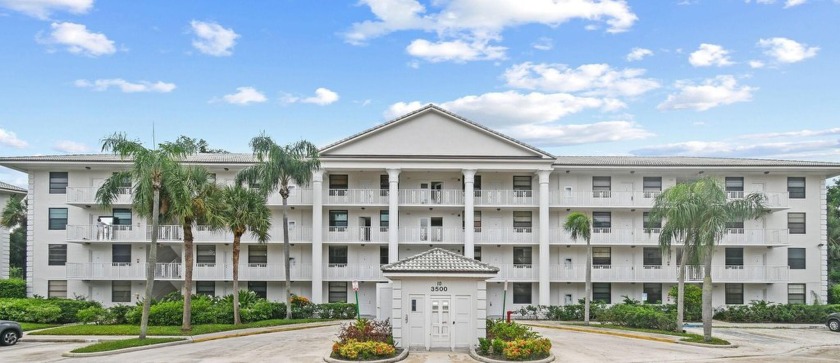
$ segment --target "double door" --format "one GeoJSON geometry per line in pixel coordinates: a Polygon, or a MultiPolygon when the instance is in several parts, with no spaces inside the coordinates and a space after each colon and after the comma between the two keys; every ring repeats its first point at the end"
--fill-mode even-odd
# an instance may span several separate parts
{"type": "Polygon", "coordinates": [[[410,308],[408,316],[408,346],[418,348],[438,348],[450,349],[469,346],[474,334],[470,333],[471,325],[471,300],[469,296],[434,296],[412,295],[410,299],[410,308]]]}

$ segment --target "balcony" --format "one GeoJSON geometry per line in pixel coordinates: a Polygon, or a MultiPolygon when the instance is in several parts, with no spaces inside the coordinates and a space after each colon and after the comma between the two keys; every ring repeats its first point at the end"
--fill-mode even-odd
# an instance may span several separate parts
{"type": "MultiPolygon", "coordinates": [[[[72,205],[97,205],[96,197],[96,193],[99,187],[66,187],[66,203],[72,205]]],[[[132,205],[131,194],[131,188],[121,188],[120,187],[118,197],[111,203],[116,206],[128,205],[132,205]]]]}
{"type": "MultiPolygon", "coordinates": [[[[628,208],[652,208],[655,198],[662,192],[654,191],[586,191],[580,192],[558,191],[552,191],[550,199],[550,205],[554,207],[575,208],[609,207],[628,208]]],[[[767,207],[774,208],[786,208],[788,205],[788,193],[777,193],[765,192],[767,207]]],[[[727,192],[728,199],[744,198],[744,192],[727,192]]]]}
{"type": "Polygon", "coordinates": [[[459,189],[443,189],[439,190],[423,189],[399,189],[399,202],[401,205],[440,206],[464,206],[464,192],[459,189]]]}
{"type": "Polygon", "coordinates": [[[389,197],[388,190],[374,189],[330,189],[323,197],[323,205],[380,205],[384,206],[389,204],[389,197]]]}
{"type": "Polygon", "coordinates": [[[368,265],[362,266],[358,265],[336,264],[330,264],[324,267],[323,274],[324,281],[350,281],[354,280],[361,281],[383,281],[387,280],[383,276],[379,265],[368,265]]]}
{"type": "Polygon", "coordinates": [[[538,244],[539,240],[539,235],[537,231],[531,228],[475,228],[474,241],[477,244],[516,244],[520,245],[525,244],[538,244]]]}
{"type": "Polygon", "coordinates": [[[788,244],[788,229],[754,229],[732,228],[727,229],[722,239],[719,243],[720,245],[735,246],[749,246],[756,245],[760,246],[769,245],[776,245],[783,246],[788,244]]]}
{"type": "MultiPolygon", "coordinates": [[[[678,266],[673,265],[669,266],[617,265],[593,265],[592,274],[592,281],[597,282],[676,282],[678,277],[678,266]]],[[[788,280],[788,266],[766,266],[762,265],[746,266],[726,266],[714,265],[712,269],[712,280],[716,283],[760,283],[783,282],[788,280]]],[[[585,282],[585,265],[556,265],[551,267],[551,280],[562,282],[585,282]]],[[[685,281],[694,283],[703,281],[704,266],[687,266],[685,281]]]]}
{"type": "MultiPolygon", "coordinates": [[[[593,228],[591,239],[591,245],[649,245],[654,246],[659,244],[660,228],[652,228],[648,229],[642,228],[629,229],[623,228],[593,228]]],[[[786,229],[729,229],[719,244],[727,246],[782,246],[788,244],[788,234],[786,229]]],[[[585,245],[585,239],[572,240],[568,232],[561,228],[553,228],[550,232],[550,243],[562,245],[585,245]]]]}
{"type": "Polygon", "coordinates": [[[536,192],[529,190],[476,190],[475,195],[474,204],[477,206],[530,206],[534,207],[538,206],[539,199],[536,192]]]}
{"type": "MultiPolygon", "coordinates": [[[[91,225],[68,225],[66,229],[67,241],[72,242],[89,243],[93,242],[114,243],[147,242],[151,240],[152,227],[147,225],[136,226],[120,225],[103,226],[91,225]]],[[[233,241],[233,234],[228,231],[215,231],[205,226],[193,226],[193,234],[194,242],[209,242],[228,243],[233,241]]],[[[160,225],[158,235],[158,241],[164,243],[176,243],[183,242],[183,227],[179,225],[160,225]]],[[[289,231],[290,242],[306,242],[311,241],[311,228],[296,226],[289,231]]],[[[283,241],[283,232],[281,227],[274,227],[269,231],[270,241],[283,241]]],[[[256,238],[249,232],[240,237],[242,242],[257,242],[256,238]]]]}
{"type": "MultiPolygon", "coordinates": [[[[240,264],[239,271],[239,279],[243,281],[285,281],[285,267],[281,264],[269,264],[255,263],[253,264],[240,264]]],[[[233,265],[229,263],[227,264],[197,264],[194,268],[193,276],[195,280],[232,280],[233,274],[233,265]]],[[[294,263],[290,266],[291,280],[311,280],[311,265],[307,264],[298,264],[294,263]]]]}
{"type": "MultiPolygon", "coordinates": [[[[287,201],[288,205],[296,206],[307,205],[312,206],[312,189],[308,188],[293,188],[291,191],[287,201]]],[[[268,197],[266,204],[270,206],[283,206],[283,201],[279,194],[276,191],[271,193],[268,197]]]]}
{"type": "Polygon", "coordinates": [[[432,243],[455,244],[459,244],[464,243],[464,232],[462,228],[427,227],[425,228],[399,228],[399,243],[432,243]]]}
{"type": "MultiPolygon", "coordinates": [[[[778,193],[770,192],[760,192],[766,197],[765,202],[765,206],[769,208],[787,208],[789,205],[789,193],[787,192],[778,193]]],[[[734,199],[741,199],[745,197],[745,195],[750,194],[750,192],[736,191],[727,191],[727,198],[731,200],[734,199]]]]}
{"type": "MultiPolygon", "coordinates": [[[[116,263],[66,263],[66,275],[67,279],[76,280],[145,280],[146,276],[146,264],[116,263]]],[[[155,280],[181,280],[183,276],[180,263],[157,263],[155,270],[155,280]]]]}
{"type": "Polygon", "coordinates": [[[323,234],[323,242],[328,243],[334,242],[343,243],[388,243],[388,227],[329,227],[324,229],[323,234]]]}
{"type": "Polygon", "coordinates": [[[496,265],[500,270],[496,277],[489,281],[536,281],[538,278],[538,266],[530,264],[504,264],[500,265],[496,265]]]}

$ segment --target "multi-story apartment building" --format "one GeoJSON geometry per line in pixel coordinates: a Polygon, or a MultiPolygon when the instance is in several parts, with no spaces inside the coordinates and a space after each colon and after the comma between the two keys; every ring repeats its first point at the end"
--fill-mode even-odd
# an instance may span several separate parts
{"type": "MultiPolygon", "coordinates": [[[[10,230],[0,226],[0,279],[5,279],[9,277],[10,257],[10,230]]],[[[0,181],[0,211],[4,208],[11,197],[15,195],[19,195],[21,196],[26,194],[26,190],[22,188],[6,183],[0,181]]]]}
{"type": "MultiPolygon", "coordinates": [[[[676,251],[661,255],[657,241],[659,228],[645,222],[655,196],[667,187],[707,174],[724,180],[730,198],[740,198],[751,192],[763,192],[773,213],[757,221],[733,221],[713,258],[714,306],[762,300],[784,303],[827,301],[825,180],[840,173],[840,163],[721,158],[571,156],[557,157],[431,105],[321,149],[322,169],[315,174],[311,185],[296,187],[289,200],[292,290],[317,302],[352,301],[351,281],[360,281],[359,298],[363,315],[375,315],[377,302],[377,283],[384,282],[380,266],[439,246],[500,268],[500,272],[487,283],[487,315],[502,315],[503,281],[509,281],[507,308],[531,304],[575,304],[584,294],[585,242],[570,239],[561,226],[570,211],[583,211],[593,218],[593,298],[618,303],[623,295],[652,302],[667,300],[668,289],[676,283],[676,251]]],[[[112,155],[62,155],[0,158],[0,164],[29,174],[28,294],[47,296],[85,296],[107,304],[134,303],[140,298],[144,283],[145,253],[151,228],[131,210],[129,184],[111,210],[100,208],[95,201],[96,188],[115,171],[129,164],[112,155]]],[[[267,201],[274,215],[272,237],[266,245],[244,237],[240,273],[241,285],[273,300],[284,300],[282,252],[281,199],[273,194],[267,201]]],[[[196,227],[195,238],[195,293],[220,295],[231,293],[231,234],[196,227]]],[[[178,290],[182,285],[183,255],[181,227],[162,224],[155,291],[158,295],[178,290]]],[[[232,183],[236,173],[253,162],[250,154],[202,154],[189,157],[185,163],[203,165],[216,175],[217,184],[232,183]]],[[[694,284],[702,280],[702,270],[690,267],[687,280],[694,284]]]]}

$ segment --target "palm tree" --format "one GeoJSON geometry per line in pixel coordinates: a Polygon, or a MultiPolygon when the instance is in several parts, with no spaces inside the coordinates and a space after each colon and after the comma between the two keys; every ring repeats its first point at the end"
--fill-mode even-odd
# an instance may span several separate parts
{"type": "Polygon", "coordinates": [[[241,236],[249,231],[262,243],[266,242],[269,237],[268,231],[271,224],[270,220],[271,214],[265,203],[265,198],[263,194],[255,190],[247,189],[239,185],[228,186],[221,190],[219,198],[218,208],[215,212],[225,228],[233,233],[233,296],[234,324],[240,324],[239,303],[239,260],[241,236]]]}
{"type": "Polygon", "coordinates": [[[236,181],[239,185],[246,181],[250,185],[259,185],[265,196],[275,191],[279,193],[283,202],[283,226],[284,252],[284,263],[286,286],[286,318],[291,320],[291,285],[289,260],[290,254],[290,247],[287,210],[291,184],[302,186],[308,185],[312,177],[313,172],[320,168],[319,151],[311,142],[303,140],[284,146],[278,145],[264,133],[250,141],[250,145],[257,160],[257,164],[244,169],[237,174],[236,181]]]}
{"type": "Polygon", "coordinates": [[[704,265],[704,275],[702,301],[702,315],[705,341],[711,341],[712,325],[712,259],[716,245],[725,235],[728,222],[758,219],[770,212],[764,205],[765,197],[760,193],[752,193],[742,198],[729,200],[721,182],[713,177],[705,177],[682,186],[678,185],[668,189],[657,197],[651,215],[665,217],[667,220],[660,236],[660,245],[682,239],[684,250],[681,264],[685,262],[690,254],[702,258],[704,265]]]}
{"type": "Polygon", "coordinates": [[[590,319],[590,309],[592,289],[591,274],[592,255],[591,240],[591,225],[590,218],[586,215],[580,212],[572,212],[567,217],[563,227],[570,235],[573,240],[577,240],[581,238],[585,240],[587,245],[586,270],[585,280],[584,317],[584,321],[585,325],[589,325],[590,319]]]}
{"type": "Polygon", "coordinates": [[[153,149],[147,149],[139,141],[126,139],[125,134],[117,133],[103,139],[102,151],[111,151],[123,160],[130,159],[132,163],[131,167],[127,170],[116,173],[106,180],[96,193],[96,200],[104,208],[109,208],[119,196],[126,180],[131,180],[133,186],[132,195],[132,208],[141,217],[152,221],[151,238],[148,250],[146,273],[146,279],[139,339],[145,339],[148,327],[149,312],[152,298],[157,258],[157,245],[159,220],[162,214],[168,213],[168,203],[162,207],[162,201],[167,201],[166,190],[175,190],[178,186],[171,184],[177,182],[176,174],[180,167],[180,161],[193,152],[193,148],[186,144],[166,142],[153,149]]]}
{"type": "Polygon", "coordinates": [[[193,223],[200,223],[213,229],[221,228],[219,220],[213,212],[215,206],[210,205],[219,191],[209,172],[204,167],[185,167],[179,169],[177,183],[178,190],[169,190],[171,215],[176,218],[183,229],[184,255],[185,268],[183,289],[184,303],[182,326],[183,331],[191,331],[191,314],[192,280],[194,260],[193,253],[193,223]]]}
{"type": "Polygon", "coordinates": [[[18,276],[25,279],[26,273],[26,244],[28,199],[24,196],[18,195],[12,195],[7,201],[0,216],[0,226],[7,228],[11,233],[9,243],[9,252],[10,277],[18,276]],[[19,268],[20,274],[18,275],[12,273],[12,267],[19,268]]]}
{"type": "Polygon", "coordinates": [[[27,214],[28,204],[27,200],[24,196],[14,195],[7,201],[0,217],[0,226],[7,228],[7,229],[20,228],[27,229],[27,214]]]}

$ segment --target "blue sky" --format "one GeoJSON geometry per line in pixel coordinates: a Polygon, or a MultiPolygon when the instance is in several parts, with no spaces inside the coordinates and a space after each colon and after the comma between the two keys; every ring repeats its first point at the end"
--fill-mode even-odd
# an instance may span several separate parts
{"type": "MultiPolygon", "coordinates": [[[[840,90],[840,55],[836,39],[840,3],[836,0],[663,0],[659,1],[581,0],[516,0],[208,1],[0,0],[0,152],[3,156],[97,152],[100,138],[117,131],[150,143],[154,123],[158,140],[171,140],[182,134],[206,139],[212,146],[246,153],[248,140],[264,130],[282,143],[304,138],[322,146],[431,102],[558,155],[678,155],[840,160],[840,90]]],[[[24,176],[0,167],[0,180],[21,184],[24,176]]]]}

